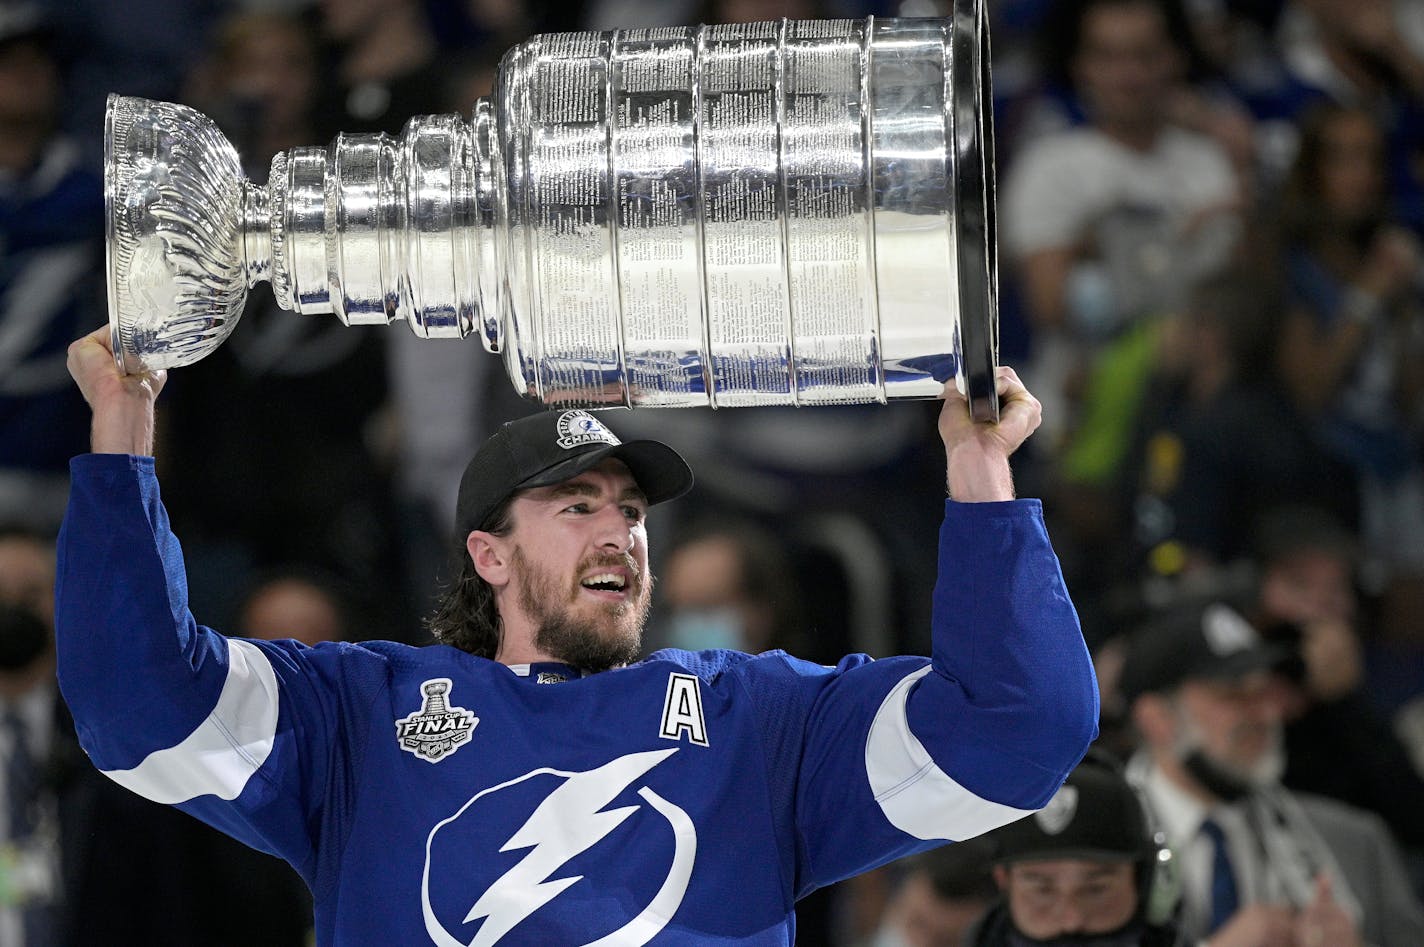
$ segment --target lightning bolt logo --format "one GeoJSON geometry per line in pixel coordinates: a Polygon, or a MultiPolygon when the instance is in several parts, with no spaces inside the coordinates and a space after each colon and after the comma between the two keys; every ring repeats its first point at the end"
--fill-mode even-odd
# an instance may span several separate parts
{"type": "MultiPolygon", "coordinates": [[[[427,931],[438,947],[491,947],[535,912],[582,879],[582,875],[552,878],[565,863],[598,843],[641,807],[634,805],[603,811],[606,805],[678,748],[625,755],[593,770],[572,773],[544,768],[477,794],[453,816],[435,827],[427,841],[427,855],[422,890],[427,931]],[[468,944],[452,937],[434,916],[429,891],[431,841],[442,827],[458,819],[477,799],[541,774],[565,777],[500,848],[501,853],[529,849],[526,855],[485,890],[462,919],[464,923],[484,919],[476,935],[468,944]]],[[[636,947],[652,939],[676,911],[685,892],[695,857],[696,832],[685,812],[644,786],[637,794],[668,821],[674,830],[675,852],[669,874],[647,908],[626,925],[587,947],[607,947],[614,944],[636,947]]]]}

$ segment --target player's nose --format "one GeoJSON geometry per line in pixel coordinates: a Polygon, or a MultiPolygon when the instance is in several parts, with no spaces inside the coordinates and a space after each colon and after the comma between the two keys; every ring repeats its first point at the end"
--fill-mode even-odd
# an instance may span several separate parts
{"type": "Polygon", "coordinates": [[[595,541],[600,549],[624,553],[630,551],[634,542],[634,533],[633,526],[618,504],[608,504],[596,513],[595,541]]]}

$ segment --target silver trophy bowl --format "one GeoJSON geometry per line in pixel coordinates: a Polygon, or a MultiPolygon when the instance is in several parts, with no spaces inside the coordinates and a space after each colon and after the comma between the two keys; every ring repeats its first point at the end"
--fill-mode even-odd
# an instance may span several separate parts
{"type": "Polygon", "coordinates": [[[245,181],[236,152],[208,118],[181,105],[111,95],[106,116],[106,190],[109,302],[115,357],[125,372],[181,367],[207,356],[234,330],[249,287],[268,279],[279,305],[302,314],[333,314],[346,325],[404,322],[422,338],[480,337],[486,351],[499,354],[518,393],[547,405],[668,407],[845,404],[938,396],[952,378],[979,420],[996,418],[997,292],[988,31],[978,0],[958,0],[951,18],[798,21],[537,35],[504,55],[493,96],[477,100],[470,115],[417,116],[398,136],[341,134],[325,148],[296,148],[275,155],[266,185],[245,181]]]}

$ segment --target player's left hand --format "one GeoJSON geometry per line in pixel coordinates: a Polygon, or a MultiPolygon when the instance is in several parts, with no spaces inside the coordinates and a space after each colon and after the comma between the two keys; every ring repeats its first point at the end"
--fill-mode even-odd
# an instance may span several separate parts
{"type": "Polygon", "coordinates": [[[951,496],[966,501],[1008,499],[1013,495],[1007,460],[1037,428],[1041,421],[1041,404],[1027,389],[1012,368],[1003,365],[996,371],[996,389],[1001,403],[998,423],[974,422],[962,397],[951,382],[945,388],[945,402],[940,413],[938,429],[946,451],[951,496]]]}
{"type": "Polygon", "coordinates": [[[980,449],[1001,451],[1005,457],[1011,455],[1037,428],[1041,421],[1041,404],[1027,389],[1011,367],[1001,365],[996,371],[996,388],[1000,403],[1000,417],[998,423],[977,423],[972,420],[964,398],[956,389],[952,381],[946,385],[944,402],[939,419],[939,432],[948,454],[963,444],[976,444],[980,449]]]}

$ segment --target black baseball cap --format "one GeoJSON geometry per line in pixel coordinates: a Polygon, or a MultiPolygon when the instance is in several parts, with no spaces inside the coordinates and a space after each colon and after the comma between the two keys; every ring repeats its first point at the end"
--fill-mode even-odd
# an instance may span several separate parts
{"type": "Polygon", "coordinates": [[[1143,805],[1136,792],[1120,771],[1088,759],[1071,772],[1063,785],[1043,809],[994,831],[987,837],[995,844],[994,861],[1001,863],[1055,859],[1079,859],[1093,861],[1134,861],[1150,855],[1153,841],[1143,805]]]}
{"type": "Polygon", "coordinates": [[[598,417],[586,410],[565,410],[537,414],[506,423],[482,445],[466,468],[459,487],[455,522],[460,537],[485,526],[491,512],[518,490],[562,483],[608,458],[622,460],[651,505],[683,496],[693,485],[693,473],[686,462],[673,448],[654,440],[621,441],[598,417]]]}
{"type": "Polygon", "coordinates": [[[1264,641],[1254,626],[1238,611],[1225,603],[1213,602],[1207,604],[1179,608],[1153,621],[1137,631],[1129,641],[1120,680],[1120,690],[1128,702],[1145,693],[1168,693],[1189,680],[1235,680],[1255,671],[1279,668],[1290,655],[1285,648],[1264,641]]]}

